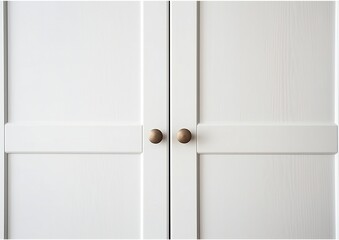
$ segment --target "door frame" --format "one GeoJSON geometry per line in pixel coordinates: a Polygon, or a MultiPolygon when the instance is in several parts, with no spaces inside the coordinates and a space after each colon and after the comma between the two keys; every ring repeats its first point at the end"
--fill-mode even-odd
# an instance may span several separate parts
{"type": "MultiPolygon", "coordinates": [[[[335,89],[334,88],[335,93],[335,119],[334,123],[338,126],[339,126],[339,65],[339,31],[339,1],[337,0],[335,2],[335,44],[336,42],[335,49],[335,85],[334,83],[335,89]]],[[[336,154],[335,155],[335,185],[334,183],[335,189],[335,212],[336,210],[335,217],[336,225],[335,233],[336,239],[339,239],[339,153],[338,153],[336,154]]],[[[339,148],[339,140],[338,142],[338,150],[339,148]]]]}
{"type": "Polygon", "coordinates": [[[7,2],[1,0],[0,7],[0,67],[0,77],[1,75],[0,83],[0,122],[1,125],[0,130],[0,149],[1,153],[0,158],[0,196],[0,206],[2,206],[0,209],[0,226],[2,226],[0,229],[0,237],[4,238],[8,238],[7,230],[8,228],[7,223],[8,225],[7,196],[7,188],[8,184],[7,177],[7,155],[5,152],[5,124],[7,121],[7,2]]]}

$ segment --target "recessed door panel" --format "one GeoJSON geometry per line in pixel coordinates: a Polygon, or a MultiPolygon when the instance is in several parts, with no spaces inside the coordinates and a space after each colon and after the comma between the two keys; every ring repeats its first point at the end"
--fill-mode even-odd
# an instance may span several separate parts
{"type": "Polygon", "coordinates": [[[333,238],[335,230],[334,220],[335,216],[334,205],[335,194],[333,190],[335,182],[332,173],[334,166],[334,156],[306,155],[210,155],[200,154],[199,159],[199,174],[200,184],[199,188],[200,230],[200,238],[247,238],[255,236],[257,238],[272,238],[278,236],[282,238],[333,238]]]}
{"type": "Polygon", "coordinates": [[[141,122],[140,108],[141,90],[141,36],[141,16],[140,3],[108,2],[97,3],[91,2],[78,3],[74,2],[26,2],[20,3],[13,2],[8,5],[8,64],[9,76],[8,87],[9,121],[78,121],[141,122]]]}
{"type": "Polygon", "coordinates": [[[335,12],[334,3],[309,2],[269,2],[263,3],[257,2],[243,3],[201,2],[199,9],[199,37],[200,45],[199,50],[200,56],[199,60],[200,86],[199,90],[200,118],[200,123],[213,122],[296,122],[300,121],[321,122],[332,122],[334,117],[334,76],[335,12]]]}
{"type": "Polygon", "coordinates": [[[140,187],[141,163],[140,155],[84,154],[9,154],[8,187],[9,191],[8,198],[9,203],[8,214],[9,238],[48,238],[52,236],[56,238],[139,238],[141,229],[141,220],[140,201],[141,191],[140,187]]]}

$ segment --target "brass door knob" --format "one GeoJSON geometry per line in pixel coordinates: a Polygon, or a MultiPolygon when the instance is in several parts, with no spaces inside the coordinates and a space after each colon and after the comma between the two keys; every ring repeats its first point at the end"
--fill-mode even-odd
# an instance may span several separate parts
{"type": "Polygon", "coordinates": [[[187,129],[180,129],[177,133],[177,140],[181,143],[185,143],[183,144],[187,143],[191,140],[192,136],[191,132],[187,129]]]}
{"type": "Polygon", "coordinates": [[[157,144],[161,142],[163,138],[163,136],[162,132],[158,129],[152,129],[151,131],[150,129],[149,137],[149,141],[152,143],[157,144]]]}

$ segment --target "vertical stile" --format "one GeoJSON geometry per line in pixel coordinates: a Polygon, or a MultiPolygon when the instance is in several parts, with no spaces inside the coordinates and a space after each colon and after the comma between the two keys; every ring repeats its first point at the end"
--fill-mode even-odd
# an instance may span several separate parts
{"type": "Polygon", "coordinates": [[[171,98],[171,128],[171,174],[171,238],[197,238],[198,234],[197,213],[198,208],[197,189],[197,158],[196,143],[197,107],[197,21],[197,2],[171,2],[170,52],[171,66],[171,98]],[[185,144],[180,143],[176,138],[177,132],[183,128],[187,128],[192,133],[192,137],[191,141],[185,144]]]}
{"type": "Polygon", "coordinates": [[[143,191],[142,195],[143,213],[142,220],[143,224],[142,237],[147,238],[169,238],[169,225],[168,221],[169,217],[169,186],[168,177],[169,167],[168,150],[169,146],[168,131],[168,111],[168,94],[169,66],[168,62],[169,34],[168,24],[169,18],[168,10],[169,6],[168,2],[144,2],[143,5],[143,70],[143,112],[143,125],[144,137],[143,144],[144,148],[143,157],[143,191]],[[159,129],[164,136],[162,141],[157,144],[151,143],[148,138],[151,129],[159,129]]]}

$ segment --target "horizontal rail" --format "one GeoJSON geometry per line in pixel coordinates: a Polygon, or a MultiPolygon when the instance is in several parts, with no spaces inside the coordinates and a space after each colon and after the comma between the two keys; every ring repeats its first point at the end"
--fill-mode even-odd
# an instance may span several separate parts
{"type": "Polygon", "coordinates": [[[336,125],[232,125],[210,124],[199,124],[197,127],[197,152],[203,154],[216,154],[220,153],[229,154],[297,154],[333,154],[337,153],[337,134],[338,130],[336,125]]]}
{"type": "Polygon", "coordinates": [[[23,124],[11,123],[5,124],[5,152],[8,153],[142,153],[142,125],[55,125],[23,124]]]}

